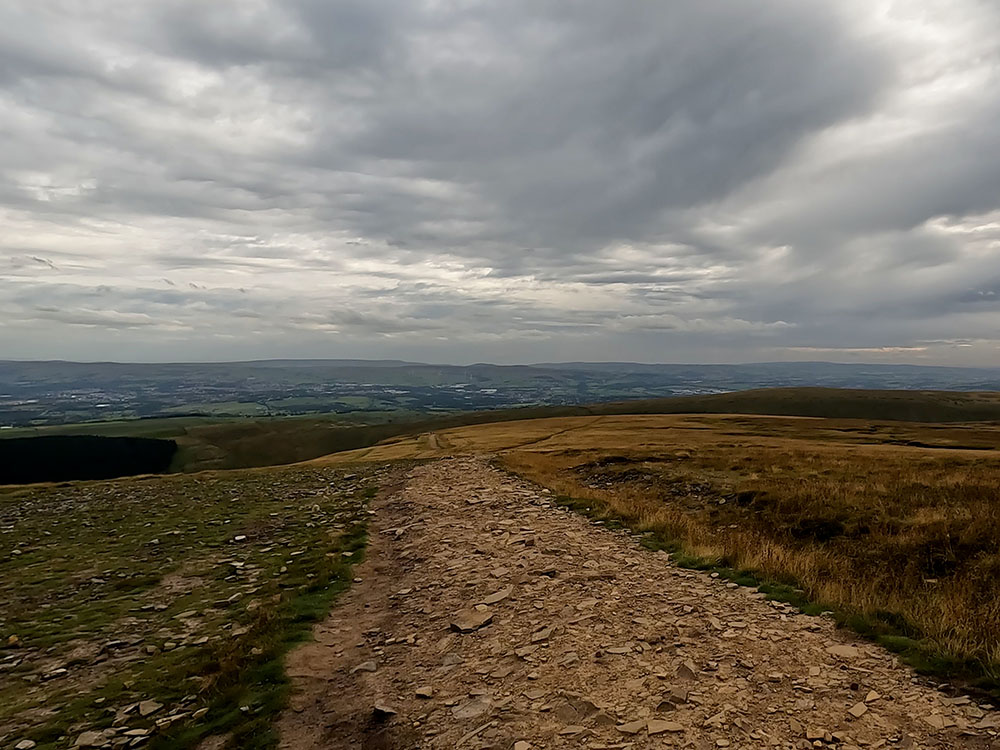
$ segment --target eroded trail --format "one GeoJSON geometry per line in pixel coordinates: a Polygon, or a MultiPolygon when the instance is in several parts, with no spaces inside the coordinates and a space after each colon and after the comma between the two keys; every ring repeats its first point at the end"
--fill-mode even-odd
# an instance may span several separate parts
{"type": "Polygon", "coordinates": [[[309,643],[288,657],[295,690],[292,707],[281,719],[282,747],[291,750],[357,748],[614,748],[693,747],[987,748],[998,745],[999,717],[965,698],[951,698],[923,684],[882,649],[835,630],[828,620],[800,615],[749,590],[670,566],[667,555],[644,550],[627,534],[609,531],[551,504],[544,493],[489,466],[484,459],[442,460],[416,468],[404,489],[379,502],[368,560],[356,570],[359,579],[309,643]]]}

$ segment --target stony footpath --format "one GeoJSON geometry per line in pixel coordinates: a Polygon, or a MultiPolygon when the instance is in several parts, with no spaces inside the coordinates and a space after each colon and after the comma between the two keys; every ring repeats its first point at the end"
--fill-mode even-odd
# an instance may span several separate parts
{"type": "Polygon", "coordinates": [[[936,690],[884,650],[839,631],[827,619],[805,616],[750,589],[672,566],[666,553],[646,551],[629,534],[609,531],[553,504],[546,492],[491,467],[485,459],[446,459],[414,469],[404,489],[376,505],[376,524],[367,562],[356,570],[358,579],[326,622],[316,628],[316,642],[301,647],[288,658],[295,689],[292,706],[281,719],[282,747],[292,750],[340,748],[446,748],[536,750],[542,748],[841,748],[1000,748],[1000,715],[989,706],[936,690]]]}

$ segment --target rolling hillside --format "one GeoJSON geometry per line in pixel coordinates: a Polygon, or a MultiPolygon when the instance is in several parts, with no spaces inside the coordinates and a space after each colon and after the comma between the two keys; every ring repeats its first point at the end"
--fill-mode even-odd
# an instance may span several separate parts
{"type": "Polygon", "coordinates": [[[370,447],[384,440],[469,425],[559,417],[640,414],[758,414],[927,423],[1000,422],[1000,392],[892,391],[816,388],[757,389],[723,394],[619,402],[581,406],[544,406],[456,413],[429,418],[422,415],[359,414],[316,417],[211,420],[203,418],[154,419],[9,430],[1,434],[6,437],[67,434],[170,438],[180,447],[172,468],[176,471],[243,468],[293,463],[337,452],[370,447]]]}

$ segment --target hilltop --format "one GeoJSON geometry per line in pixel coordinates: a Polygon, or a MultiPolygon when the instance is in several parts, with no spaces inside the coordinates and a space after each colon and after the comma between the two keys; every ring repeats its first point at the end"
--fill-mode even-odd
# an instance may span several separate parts
{"type": "MultiPolygon", "coordinates": [[[[32,742],[41,749],[146,745],[153,749],[258,748],[289,748],[388,747],[572,747],[582,741],[650,747],[665,737],[747,746],[816,742],[843,750],[868,746],[891,733],[919,746],[984,748],[997,741],[1000,724],[983,692],[1000,695],[1000,632],[995,488],[1000,482],[1000,430],[997,394],[781,389],[644,401],[455,414],[428,420],[360,426],[306,418],[187,424],[178,439],[189,458],[246,463],[301,459],[329,447],[351,448],[292,465],[0,488],[0,705],[0,746],[32,742]],[[894,651],[921,674],[970,690],[941,693],[891,656],[894,651]]],[[[114,430],[170,429],[166,420],[114,425],[114,430]]]]}

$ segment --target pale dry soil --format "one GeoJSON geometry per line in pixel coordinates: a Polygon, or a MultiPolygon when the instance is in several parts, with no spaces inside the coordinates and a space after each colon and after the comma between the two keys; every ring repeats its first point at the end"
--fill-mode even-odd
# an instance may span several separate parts
{"type": "Polygon", "coordinates": [[[356,748],[720,748],[1000,748],[1000,716],[988,706],[935,689],[879,647],[837,630],[828,619],[805,616],[750,589],[671,565],[667,553],[644,550],[632,535],[608,530],[554,504],[546,491],[496,469],[484,458],[444,459],[414,468],[402,490],[379,501],[367,561],[356,569],[357,581],[325,622],[315,628],[315,640],[292,653],[287,665],[295,687],[291,705],[279,722],[283,747],[289,750],[356,748]]]}

